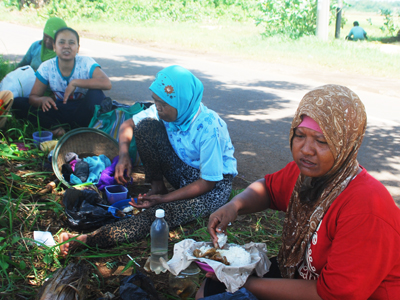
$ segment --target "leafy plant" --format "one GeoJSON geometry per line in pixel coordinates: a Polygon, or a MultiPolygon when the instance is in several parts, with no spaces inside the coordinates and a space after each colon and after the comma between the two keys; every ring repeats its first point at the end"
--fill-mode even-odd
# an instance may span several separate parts
{"type": "Polygon", "coordinates": [[[265,0],[259,3],[259,8],[262,12],[262,16],[256,18],[256,25],[262,25],[266,28],[263,34],[266,37],[276,35],[283,35],[295,39],[302,37],[304,35],[310,35],[315,33],[316,25],[316,16],[317,10],[316,1],[308,0],[265,0]]]}
{"type": "MultiPolygon", "coordinates": [[[[83,19],[98,20],[123,21],[156,21],[160,20],[167,21],[180,22],[204,20],[209,19],[217,19],[223,16],[237,21],[252,18],[257,11],[256,6],[257,0],[170,0],[108,0],[49,0],[40,10],[39,15],[44,16],[57,16],[66,20],[74,20],[78,21],[83,19]]],[[[21,1],[16,0],[5,1],[5,7],[14,7],[20,10],[31,6],[27,5],[21,5],[21,1]]],[[[36,1],[30,1],[37,7],[36,1]]]]}
{"type": "Polygon", "coordinates": [[[399,28],[399,25],[395,24],[395,16],[391,9],[381,9],[380,12],[381,16],[385,17],[384,18],[384,25],[380,27],[381,31],[383,32],[387,31],[389,35],[393,36],[399,28]]]}

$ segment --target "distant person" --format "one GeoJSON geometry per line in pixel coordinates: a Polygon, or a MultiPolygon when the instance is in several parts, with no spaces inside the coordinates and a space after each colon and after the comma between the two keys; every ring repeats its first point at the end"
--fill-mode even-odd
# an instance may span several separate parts
{"type": "Polygon", "coordinates": [[[346,40],[356,41],[360,40],[364,40],[367,39],[367,34],[365,30],[361,27],[359,25],[358,21],[355,21],[353,24],[354,26],[350,31],[348,35],[347,37],[346,35],[346,40]]]}
{"type": "Polygon", "coordinates": [[[48,18],[43,31],[43,39],[35,42],[31,45],[21,62],[16,66],[19,67],[29,65],[36,71],[39,67],[41,63],[45,61],[55,57],[56,54],[53,48],[54,40],[55,33],[60,29],[67,26],[64,20],[56,17],[48,18]]]}

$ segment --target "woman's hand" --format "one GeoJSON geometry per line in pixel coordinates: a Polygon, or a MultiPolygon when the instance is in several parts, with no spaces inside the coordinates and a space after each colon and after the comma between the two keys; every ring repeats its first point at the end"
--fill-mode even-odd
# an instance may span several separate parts
{"type": "Polygon", "coordinates": [[[224,205],[210,216],[208,226],[208,231],[216,248],[218,245],[218,241],[216,233],[224,232],[229,223],[235,221],[238,215],[248,214],[264,210],[270,207],[270,197],[265,183],[265,179],[261,179],[254,182],[242,192],[234,197],[231,201],[224,205]]]}
{"type": "Polygon", "coordinates": [[[58,110],[58,109],[54,100],[50,97],[41,97],[41,107],[43,112],[47,112],[48,111],[52,108],[56,109],[54,110],[58,110]]]}
{"type": "Polygon", "coordinates": [[[218,233],[222,233],[226,231],[227,224],[234,222],[238,216],[238,212],[236,206],[231,204],[232,203],[227,203],[212,214],[209,219],[208,226],[208,230],[211,236],[212,241],[214,245],[214,247],[219,248],[218,243],[218,239],[216,235],[218,233]]]}
{"type": "Polygon", "coordinates": [[[101,67],[96,67],[94,71],[93,70],[92,78],[88,79],[74,79],[70,81],[65,91],[64,92],[64,96],[63,103],[66,104],[69,98],[73,93],[77,87],[79,87],[85,89],[91,89],[110,90],[112,86],[111,82],[107,76],[100,68],[101,67]]]}
{"type": "Polygon", "coordinates": [[[115,169],[115,173],[114,177],[118,184],[122,184],[123,185],[127,183],[130,179],[131,169],[132,169],[131,160],[129,156],[129,152],[128,154],[122,155],[119,156],[119,160],[117,164],[115,169]],[[126,174],[125,172],[126,169],[126,174]]]}
{"type": "Polygon", "coordinates": [[[76,88],[76,86],[74,84],[74,80],[72,80],[68,85],[64,93],[63,104],[66,104],[67,102],[70,97],[71,96],[72,96],[71,99],[73,98],[73,94],[76,88]]]}
{"type": "Polygon", "coordinates": [[[146,194],[139,194],[137,198],[137,203],[135,203],[134,199],[133,201],[131,200],[130,204],[134,207],[140,209],[146,208],[144,209],[146,209],[151,207],[157,204],[163,203],[163,195],[158,194],[154,195],[147,196],[146,194]]]}

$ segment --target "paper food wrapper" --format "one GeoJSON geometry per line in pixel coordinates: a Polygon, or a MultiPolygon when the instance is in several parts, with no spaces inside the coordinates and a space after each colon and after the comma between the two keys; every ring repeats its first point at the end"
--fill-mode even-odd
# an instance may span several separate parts
{"type": "MultiPolygon", "coordinates": [[[[174,251],[172,259],[167,262],[163,259],[160,259],[164,267],[169,270],[172,274],[177,275],[183,270],[185,269],[195,260],[207,263],[214,271],[217,278],[226,285],[227,291],[233,293],[242,287],[245,283],[250,275],[254,272],[260,277],[267,273],[271,264],[266,254],[268,249],[264,243],[249,243],[242,246],[251,256],[251,260],[250,264],[242,266],[229,266],[213,260],[204,258],[198,258],[193,255],[193,251],[202,247],[203,246],[213,246],[211,242],[197,242],[191,239],[186,239],[174,245],[174,251]]],[[[227,245],[223,248],[226,249],[227,245]]]]}

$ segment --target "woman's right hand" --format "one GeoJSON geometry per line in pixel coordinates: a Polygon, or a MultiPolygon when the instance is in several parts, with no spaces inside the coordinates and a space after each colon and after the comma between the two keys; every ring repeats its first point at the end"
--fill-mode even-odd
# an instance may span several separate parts
{"type": "Polygon", "coordinates": [[[56,110],[58,110],[58,109],[55,102],[52,98],[48,97],[42,97],[41,107],[43,112],[45,112],[49,111],[52,107],[56,110]]]}
{"type": "Polygon", "coordinates": [[[118,184],[125,184],[130,181],[130,176],[132,168],[131,161],[129,154],[125,154],[127,155],[121,155],[119,156],[119,160],[116,166],[115,171],[115,175],[114,177],[118,184]],[[125,172],[126,169],[126,174],[125,172]]]}
{"type": "Polygon", "coordinates": [[[238,216],[238,212],[236,206],[231,203],[227,203],[212,214],[210,216],[208,224],[208,230],[211,236],[212,241],[215,247],[218,248],[218,242],[217,233],[225,233],[228,224],[234,222],[238,216]]]}

